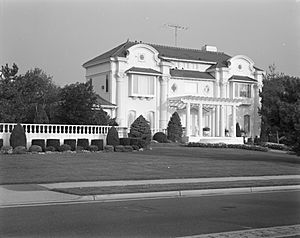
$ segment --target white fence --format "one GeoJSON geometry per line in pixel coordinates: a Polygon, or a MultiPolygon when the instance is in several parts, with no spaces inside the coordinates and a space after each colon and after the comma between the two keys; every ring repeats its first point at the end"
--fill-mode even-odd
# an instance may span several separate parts
{"type": "MultiPolygon", "coordinates": [[[[30,148],[32,139],[59,139],[61,144],[63,144],[64,139],[88,139],[90,143],[92,139],[103,139],[105,145],[106,143],[106,136],[110,127],[110,126],[85,125],[70,125],[48,124],[20,124],[23,126],[27,139],[27,147],[30,148]]],[[[3,139],[3,145],[8,147],[10,135],[16,123],[0,123],[0,139],[3,139]]],[[[120,138],[127,137],[128,132],[126,127],[116,127],[120,138]]]]}

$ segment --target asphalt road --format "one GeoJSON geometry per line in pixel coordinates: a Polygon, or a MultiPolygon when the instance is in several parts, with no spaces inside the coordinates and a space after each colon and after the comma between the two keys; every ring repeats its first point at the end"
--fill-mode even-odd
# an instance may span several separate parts
{"type": "Polygon", "coordinates": [[[278,226],[300,224],[300,191],[295,192],[281,192],[235,195],[209,196],[185,198],[180,198],[145,200],[110,202],[99,202],[80,204],[57,205],[7,208],[0,208],[0,237],[174,237],[209,233],[278,226]]]}

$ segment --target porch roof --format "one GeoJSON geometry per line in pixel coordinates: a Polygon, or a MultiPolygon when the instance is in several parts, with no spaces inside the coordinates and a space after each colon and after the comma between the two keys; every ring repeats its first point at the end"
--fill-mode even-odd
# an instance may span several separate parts
{"type": "Polygon", "coordinates": [[[211,105],[215,105],[234,106],[238,106],[243,104],[246,105],[250,105],[251,103],[251,99],[243,99],[237,98],[233,99],[229,98],[223,98],[207,97],[201,96],[185,95],[187,96],[173,97],[168,99],[169,103],[169,106],[172,107],[184,108],[186,103],[196,104],[211,105]]]}

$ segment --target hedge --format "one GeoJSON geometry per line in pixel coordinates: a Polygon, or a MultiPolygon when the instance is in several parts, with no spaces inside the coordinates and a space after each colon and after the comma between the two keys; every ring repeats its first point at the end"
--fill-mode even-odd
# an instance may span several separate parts
{"type": "Polygon", "coordinates": [[[36,145],[41,147],[44,152],[45,150],[45,146],[46,148],[45,141],[44,139],[33,139],[31,145],[36,145]]]}
{"type": "Polygon", "coordinates": [[[129,138],[122,138],[118,139],[120,140],[120,145],[127,146],[129,146],[131,141],[131,139],[129,138]]]}
{"type": "Polygon", "coordinates": [[[103,140],[101,139],[93,139],[95,140],[91,140],[91,146],[94,145],[92,146],[97,146],[98,148],[98,150],[103,150],[103,140]]]}
{"type": "Polygon", "coordinates": [[[76,149],[76,139],[66,139],[64,140],[64,144],[65,144],[70,146],[72,151],[75,151],[76,149]]]}
{"type": "Polygon", "coordinates": [[[87,139],[78,139],[77,142],[77,148],[79,146],[83,147],[84,150],[88,150],[89,146],[89,140],[87,139]]]}
{"type": "Polygon", "coordinates": [[[254,145],[240,144],[234,144],[216,143],[195,143],[191,142],[187,144],[187,147],[194,147],[211,148],[234,148],[239,149],[252,150],[265,152],[269,151],[267,150],[269,149],[261,146],[254,145]]]}
{"type": "Polygon", "coordinates": [[[59,151],[58,150],[60,146],[60,140],[58,139],[47,139],[46,143],[46,147],[50,147],[51,146],[55,148],[55,150],[59,151]]]}

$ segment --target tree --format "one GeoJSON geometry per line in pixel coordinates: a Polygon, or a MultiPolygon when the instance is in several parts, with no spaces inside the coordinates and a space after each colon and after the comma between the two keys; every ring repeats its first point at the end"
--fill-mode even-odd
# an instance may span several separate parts
{"type": "Polygon", "coordinates": [[[150,124],[141,114],[132,124],[130,128],[130,132],[129,135],[130,137],[134,137],[141,138],[145,143],[145,145],[148,145],[150,143],[151,139],[151,131],[150,124]]]}
{"type": "Polygon", "coordinates": [[[236,123],[236,137],[241,137],[241,131],[239,123],[236,123]]]}
{"type": "Polygon", "coordinates": [[[168,122],[167,133],[168,139],[174,142],[181,142],[181,140],[183,132],[180,118],[177,112],[174,112],[171,117],[169,123],[168,122]]]}
{"type": "Polygon", "coordinates": [[[119,136],[117,131],[115,127],[113,125],[108,131],[107,138],[106,136],[107,145],[111,145],[115,147],[116,146],[120,144],[119,136]]]}
{"type": "Polygon", "coordinates": [[[18,147],[19,146],[24,146],[26,149],[27,144],[26,143],[27,141],[25,132],[21,124],[18,123],[14,128],[10,136],[10,145],[14,148],[18,147]]]}

